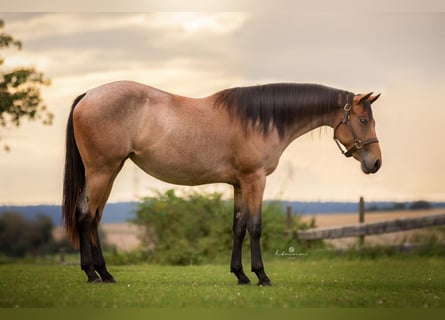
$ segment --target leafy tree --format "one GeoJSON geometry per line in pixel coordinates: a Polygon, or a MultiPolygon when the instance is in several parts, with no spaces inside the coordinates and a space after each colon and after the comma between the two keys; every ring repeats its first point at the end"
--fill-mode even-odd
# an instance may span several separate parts
{"type": "Polygon", "coordinates": [[[415,210],[431,209],[432,207],[432,206],[428,201],[422,200],[421,200],[413,202],[410,206],[410,209],[415,210]]]}
{"type": "MultiPolygon", "coordinates": [[[[135,214],[133,222],[143,227],[144,231],[142,238],[142,243],[147,250],[148,259],[156,263],[177,265],[198,264],[229,259],[232,246],[232,235],[233,201],[224,201],[220,193],[202,194],[193,191],[182,197],[177,196],[174,190],[170,190],[164,193],[158,193],[154,196],[145,198],[135,214]]],[[[263,207],[263,231],[261,240],[264,255],[274,255],[277,250],[282,251],[292,247],[304,246],[296,240],[294,236],[286,234],[286,218],[280,203],[266,203],[263,207]]],[[[296,230],[310,227],[308,224],[302,223],[298,217],[294,216],[292,230],[294,234],[296,230]]],[[[243,253],[246,255],[250,254],[248,235],[244,243],[243,253]]]]}
{"type": "Polygon", "coordinates": [[[15,213],[8,212],[1,215],[0,218],[0,252],[9,256],[13,256],[17,257],[24,256],[27,250],[25,241],[24,240],[28,227],[26,222],[23,217],[15,213]]]}
{"type": "Polygon", "coordinates": [[[43,253],[52,251],[55,244],[53,237],[53,230],[54,226],[50,217],[40,214],[35,218],[35,220],[29,223],[28,240],[28,252],[35,256],[43,253]]]}
{"type": "MultiPolygon", "coordinates": [[[[49,85],[50,81],[44,77],[43,73],[37,71],[32,67],[25,67],[21,68],[16,68],[12,70],[4,70],[0,69],[0,126],[6,128],[16,126],[20,126],[22,119],[35,120],[41,120],[46,126],[52,123],[53,114],[48,111],[41,97],[40,91],[40,87],[49,85]]],[[[11,35],[2,31],[4,24],[3,20],[0,20],[0,49],[5,49],[13,47],[21,51],[22,43],[11,35]]],[[[0,56],[0,68],[4,63],[4,58],[0,56]]],[[[9,152],[9,146],[2,143],[4,149],[9,152]]]]}
{"type": "Polygon", "coordinates": [[[142,240],[143,245],[151,251],[153,261],[159,263],[180,265],[201,263],[205,256],[215,258],[219,255],[227,255],[227,250],[230,246],[230,239],[226,236],[231,234],[230,217],[230,205],[222,201],[220,194],[213,194],[205,196],[195,193],[190,194],[182,198],[177,196],[172,189],[163,194],[159,193],[153,197],[145,198],[137,211],[133,222],[143,226],[145,230],[142,240]],[[211,232],[214,237],[208,237],[211,232]]]}
{"type": "Polygon", "coordinates": [[[37,255],[51,252],[55,250],[55,245],[52,233],[53,229],[53,224],[50,218],[43,215],[39,215],[33,220],[27,220],[17,213],[11,212],[5,212],[0,217],[0,252],[8,256],[17,257],[22,257],[28,254],[35,256],[37,255]]]}

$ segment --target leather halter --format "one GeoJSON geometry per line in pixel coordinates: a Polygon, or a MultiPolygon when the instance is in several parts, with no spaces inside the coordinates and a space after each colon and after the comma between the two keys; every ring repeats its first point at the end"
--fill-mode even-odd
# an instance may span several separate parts
{"type": "Polygon", "coordinates": [[[337,124],[334,130],[334,134],[333,138],[343,155],[350,158],[353,154],[361,149],[365,146],[370,144],[379,142],[380,141],[376,138],[369,139],[364,141],[357,137],[353,128],[350,122],[350,113],[352,109],[352,102],[347,102],[344,107],[344,112],[342,120],[337,124]],[[335,137],[337,129],[342,125],[347,125],[352,135],[354,140],[354,145],[350,148],[345,150],[345,148],[339,140],[335,137]]]}

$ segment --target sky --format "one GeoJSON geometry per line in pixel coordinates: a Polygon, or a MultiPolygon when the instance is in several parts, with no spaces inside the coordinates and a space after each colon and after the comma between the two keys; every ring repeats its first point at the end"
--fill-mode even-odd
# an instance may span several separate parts
{"type": "MultiPolygon", "coordinates": [[[[22,127],[6,130],[0,127],[0,136],[12,147],[9,153],[0,151],[0,204],[57,204],[61,202],[64,154],[65,127],[71,104],[76,96],[94,87],[117,80],[131,80],[141,82],[172,93],[193,97],[203,97],[228,87],[279,82],[318,83],[359,93],[375,92],[383,95],[372,107],[383,156],[383,166],[376,175],[363,175],[359,162],[342,156],[333,140],[331,127],[314,131],[294,141],[284,153],[277,169],[268,179],[264,198],[309,201],[355,201],[362,195],[368,200],[405,201],[423,199],[431,201],[445,201],[445,154],[444,150],[445,88],[445,14],[433,12],[366,12],[319,12],[315,9],[304,12],[277,11],[97,13],[33,13],[17,12],[0,14],[5,23],[4,31],[23,41],[23,50],[1,50],[0,55],[6,58],[2,70],[19,66],[34,66],[52,80],[52,85],[42,89],[42,97],[54,117],[53,126],[44,126],[38,122],[23,122],[22,127]]],[[[185,191],[190,188],[165,184],[147,175],[128,161],[116,180],[110,198],[111,202],[134,200],[152,194],[154,190],[174,188],[185,191]]],[[[206,191],[219,191],[230,197],[231,189],[224,185],[197,187],[206,191]]]]}

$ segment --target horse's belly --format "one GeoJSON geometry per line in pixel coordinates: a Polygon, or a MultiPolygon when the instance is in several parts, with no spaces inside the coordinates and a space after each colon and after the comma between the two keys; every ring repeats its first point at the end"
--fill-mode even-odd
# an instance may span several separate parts
{"type": "Polygon", "coordinates": [[[174,184],[183,185],[191,185],[189,186],[216,183],[232,183],[233,179],[233,173],[229,166],[226,164],[212,162],[203,164],[201,159],[188,159],[186,157],[174,159],[171,157],[159,157],[155,156],[141,157],[136,155],[131,157],[132,161],[148,174],[162,181],[174,184]]]}

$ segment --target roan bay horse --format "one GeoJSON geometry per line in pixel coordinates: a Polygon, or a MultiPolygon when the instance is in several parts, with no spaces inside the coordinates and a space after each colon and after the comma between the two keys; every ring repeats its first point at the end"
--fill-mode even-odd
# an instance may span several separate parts
{"type": "Polygon", "coordinates": [[[260,247],[262,198],[267,176],[274,171],[284,150],[295,139],[307,132],[321,126],[331,126],[334,130],[334,139],[343,154],[361,161],[361,170],[367,174],[377,172],[382,162],[371,105],[380,95],[357,94],[320,85],[284,83],[227,89],[207,97],[198,99],[175,95],[144,85],[133,82],[122,81],[104,85],[86,92],[75,99],[68,121],[66,143],[66,157],[63,196],[63,215],[65,227],[73,244],[80,247],[81,268],[86,274],[89,282],[114,282],[114,278],[107,270],[102,253],[98,232],[98,226],[114,180],[126,160],[130,159],[149,175],[170,183],[184,185],[197,185],[213,183],[227,183],[234,187],[233,245],[230,270],[236,275],[239,284],[249,284],[250,280],[243,271],[241,260],[242,243],[247,230],[250,236],[251,256],[251,269],[258,277],[260,285],[271,285],[270,281],[264,270],[260,247]]]}

